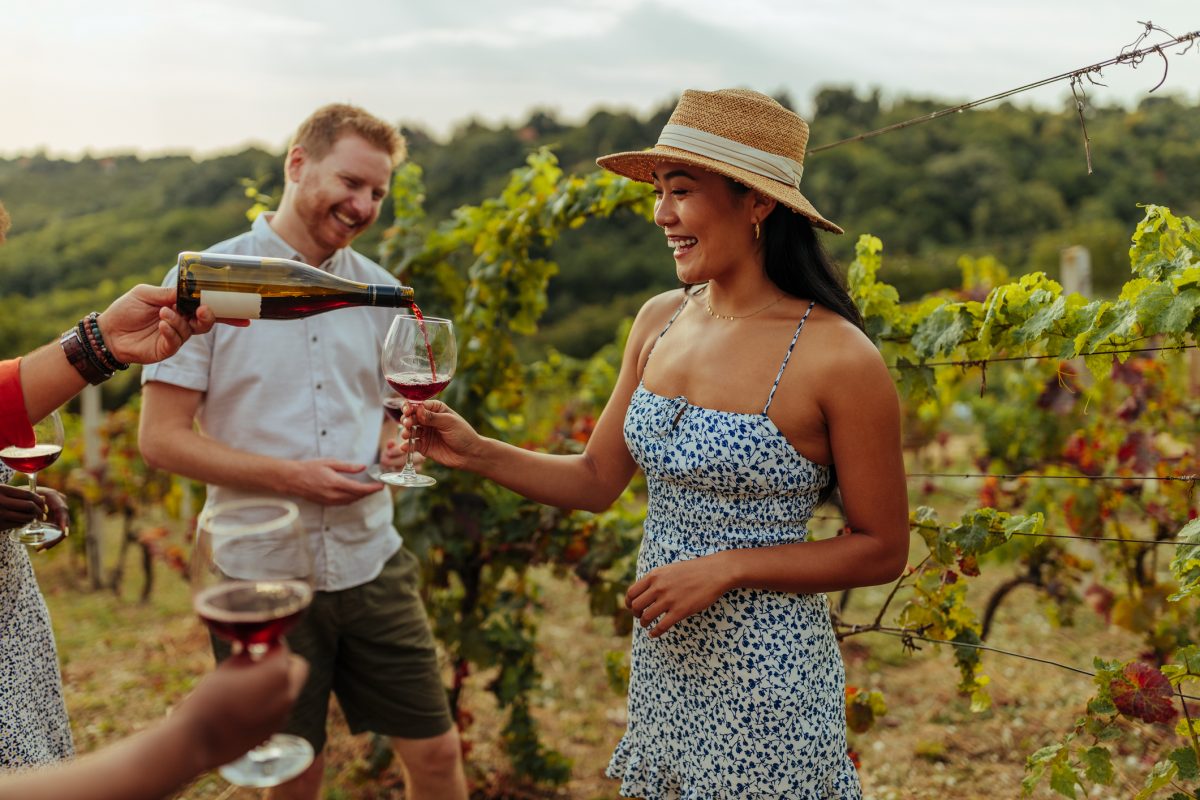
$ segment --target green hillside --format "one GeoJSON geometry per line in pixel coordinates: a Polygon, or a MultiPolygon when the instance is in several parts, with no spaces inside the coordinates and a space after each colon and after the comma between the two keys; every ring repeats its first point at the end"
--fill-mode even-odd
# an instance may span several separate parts
{"type": "MultiPolygon", "coordinates": [[[[1014,269],[1056,272],[1060,248],[1076,243],[1090,247],[1098,292],[1113,290],[1127,278],[1128,235],[1142,215],[1138,202],[1161,203],[1181,214],[1200,215],[1196,176],[1200,174],[1200,108],[1169,96],[1149,96],[1136,108],[1091,108],[1086,119],[1096,173],[1088,176],[1081,128],[1073,107],[1050,111],[1004,105],[957,115],[810,156],[803,189],[823,213],[847,229],[846,237],[826,237],[827,247],[844,260],[859,233],[880,235],[887,249],[887,278],[910,298],[957,281],[956,259],[963,254],[994,254],[1014,269]]],[[[70,161],[33,157],[0,161],[0,196],[14,217],[8,246],[0,248],[0,356],[9,356],[50,340],[83,312],[100,307],[134,281],[158,281],[180,250],[201,248],[245,229],[248,200],[243,179],[252,179],[261,192],[277,196],[281,186],[281,154],[250,150],[212,158],[121,156],[70,161]]],[[[496,192],[532,149],[550,146],[568,171],[591,171],[596,155],[652,144],[670,111],[665,106],[644,117],[600,110],[580,126],[561,123],[552,114],[535,110],[524,125],[498,128],[467,122],[443,143],[418,130],[407,130],[412,159],[424,169],[429,217],[434,221],[496,192]]],[[[673,265],[655,227],[629,216],[571,232],[550,253],[561,264],[540,338],[572,354],[585,355],[611,339],[619,319],[634,312],[645,295],[674,285],[673,265]]],[[[951,105],[948,100],[908,99],[888,104],[873,96],[830,87],[815,97],[813,147],[951,105]]],[[[374,255],[385,223],[363,239],[359,249],[374,255]]]]}

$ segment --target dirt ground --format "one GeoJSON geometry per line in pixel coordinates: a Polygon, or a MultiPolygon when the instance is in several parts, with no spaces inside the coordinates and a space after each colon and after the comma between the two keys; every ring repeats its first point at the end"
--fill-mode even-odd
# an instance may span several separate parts
{"type": "MultiPolygon", "coordinates": [[[[889,711],[871,732],[852,736],[851,747],[858,753],[865,796],[876,800],[1019,797],[1026,756],[1061,737],[1081,713],[1093,687],[1088,676],[996,653],[985,655],[985,670],[992,678],[993,709],[978,715],[954,691],[958,677],[948,650],[928,645],[916,654],[905,654],[896,638],[871,633],[842,643],[849,684],[883,691],[889,711]]],[[[79,751],[86,752],[143,727],[159,717],[211,667],[206,633],[190,611],[185,582],[162,569],[151,605],[136,604],[137,581],[132,578],[123,598],[80,590],[71,559],[46,553],[37,570],[56,625],[68,705],[79,751]]],[[[625,724],[625,700],[609,688],[603,666],[606,653],[626,651],[627,638],[612,634],[611,622],[590,618],[582,585],[539,569],[547,608],[539,636],[544,674],[536,712],[547,743],[573,760],[573,779],[555,792],[535,793],[504,785],[499,735],[502,720],[485,688],[489,675],[472,675],[464,698],[476,721],[467,732],[479,797],[594,799],[616,798],[617,786],[602,773],[625,724]]],[[[988,644],[1089,669],[1094,655],[1129,657],[1137,643],[1131,635],[1109,627],[1085,608],[1074,628],[1054,628],[1040,612],[1034,594],[1017,592],[1004,604],[988,644]]],[[[368,736],[351,737],[335,707],[333,711],[325,799],[378,800],[403,798],[402,775],[368,736]]],[[[1092,800],[1133,797],[1152,761],[1131,750],[1117,758],[1118,784],[1091,795],[1092,800]]],[[[254,798],[256,791],[234,789],[213,774],[198,780],[177,796],[189,798],[254,798]]],[[[870,620],[886,592],[877,588],[856,591],[845,616],[850,620],[870,620]]],[[[988,585],[987,572],[972,585],[977,608],[988,585]]],[[[1151,741],[1163,733],[1146,727],[1142,739],[1151,741]]],[[[1032,796],[1055,797],[1044,783],[1032,796]]]]}

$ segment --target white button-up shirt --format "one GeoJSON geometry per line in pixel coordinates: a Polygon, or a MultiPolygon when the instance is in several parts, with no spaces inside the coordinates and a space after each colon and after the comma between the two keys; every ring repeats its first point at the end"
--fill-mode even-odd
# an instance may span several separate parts
{"type": "MultiPolygon", "coordinates": [[[[380,370],[381,347],[396,309],[355,306],[296,320],[255,320],[246,328],[218,325],[208,334],[191,337],[174,357],[143,368],[142,382],[159,381],[205,393],[196,417],[204,434],[233,448],[289,460],[328,458],[368,465],[376,459],[383,414],[382,401],[388,391],[380,370]]],[[[383,489],[349,505],[324,506],[292,496],[313,541],[318,590],[332,591],[357,586],[375,578],[402,542],[392,523],[394,506],[389,492],[383,489]]],[[[210,252],[302,259],[270,226],[268,215],[259,215],[249,232],[208,248],[210,252]]],[[[379,265],[345,247],[320,266],[328,272],[357,282],[397,284],[396,279],[379,265]]],[[[263,494],[227,485],[209,485],[206,505],[263,494]]],[[[173,268],[162,285],[176,285],[177,273],[173,268]]]]}

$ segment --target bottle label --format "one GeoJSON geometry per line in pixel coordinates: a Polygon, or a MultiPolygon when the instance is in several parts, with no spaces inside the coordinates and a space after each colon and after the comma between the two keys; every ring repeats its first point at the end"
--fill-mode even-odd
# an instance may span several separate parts
{"type": "Polygon", "coordinates": [[[256,293],[235,292],[211,290],[201,290],[200,295],[200,304],[209,306],[217,318],[246,319],[260,319],[262,296],[256,293]]]}

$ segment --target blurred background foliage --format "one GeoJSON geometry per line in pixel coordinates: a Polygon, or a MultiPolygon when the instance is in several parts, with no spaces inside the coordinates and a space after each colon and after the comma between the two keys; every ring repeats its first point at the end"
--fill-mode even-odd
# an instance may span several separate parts
{"type": "MultiPolygon", "coordinates": [[[[906,300],[958,284],[958,257],[992,255],[1017,272],[1043,271],[1056,278],[1061,248],[1082,244],[1090,250],[1096,294],[1111,295],[1128,279],[1128,236],[1142,215],[1136,204],[1152,200],[1184,215],[1200,215],[1200,201],[1190,177],[1200,174],[1200,138],[1193,135],[1197,107],[1171,95],[1153,95],[1134,108],[1092,105],[1085,114],[1096,174],[1087,175],[1082,132],[1073,105],[1050,111],[1004,103],[810,155],[803,190],[825,214],[847,229],[845,237],[826,237],[826,246],[845,263],[859,234],[872,233],[889,243],[888,280],[906,300]]],[[[0,249],[0,357],[10,356],[49,341],[81,314],[103,305],[138,280],[157,283],[181,250],[203,248],[246,228],[246,210],[258,196],[277,197],[282,187],[282,154],[249,149],[199,160],[186,156],[140,157],[126,154],[61,161],[37,155],[0,161],[0,196],[14,218],[9,244],[0,249]]],[[[566,173],[587,174],[600,154],[652,145],[671,110],[666,105],[645,116],[600,110],[578,126],[560,122],[552,111],[534,110],[523,124],[494,127],[468,120],[442,142],[421,129],[406,129],[412,161],[423,167],[426,215],[435,220],[501,191],[511,172],[539,147],[550,147],[566,173]]],[[[657,231],[631,212],[618,213],[606,224],[569,231],[545,254],[562,268],[549,287],[549,305],[536,336],[520,344],[525,353],[543,352],[547,344],[573,357],[587,357],[612,340],[617,327],[648,295],[676,284],[670,260],[657,231]]],[[[831,87],[818,92],[812,105],[813,148],[951,105],[942,99],[906,98],[885,104],[878,93],[831,87]]],[[[129,379],[106,385],[106,405],[120,404],[137,385],[129,379]]],[[[376,255],[387,223],[381,221],[357,245],[366,254],[376,255]]],[[[380,220],[393,217],[390,198],[380,220]]]]}

